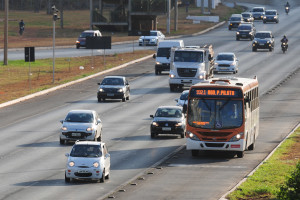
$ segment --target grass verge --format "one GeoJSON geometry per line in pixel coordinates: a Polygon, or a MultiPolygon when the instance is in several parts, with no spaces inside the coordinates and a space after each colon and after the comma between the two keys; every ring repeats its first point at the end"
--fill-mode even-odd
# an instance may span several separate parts
{"type": "Polygon", "coordinates": [[[230,200],[254,200],[271,199],[275,200],[278,193],[281,185],[285,183],[286,179],[290,176],[291,172],[296,169],[296,165],[300,160],[300,128],[298,128],[291,136],[287,138],[268,160],[262,164],[255,173],[251,176],[234,191],[227,196],[226,198],[230,200]]]}

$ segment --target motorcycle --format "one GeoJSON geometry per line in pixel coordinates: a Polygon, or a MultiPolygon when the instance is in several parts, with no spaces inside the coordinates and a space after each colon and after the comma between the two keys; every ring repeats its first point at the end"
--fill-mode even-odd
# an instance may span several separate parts
{"type": "Polygon", "coordinates": [[[287,43],[283,42],[282,42],[281,46],[283,54],[284,53],[287,51],[288,45],[287,43]]]}
{"type": "Polygon", "coordinates": [[[22,26],[21,28],[20,26],[19,33],[21,35],[22,35],[24,31],[24,26],[22,26]]]}
{"type": "Polygon", "coordinates": [[[287,14],[288,14],[290,9],[287,5],[285,8],[286,15],[287,14]]]}

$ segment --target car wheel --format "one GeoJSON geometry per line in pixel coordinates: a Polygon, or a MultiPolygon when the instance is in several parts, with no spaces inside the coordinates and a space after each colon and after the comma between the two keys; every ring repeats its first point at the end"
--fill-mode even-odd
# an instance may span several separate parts
{"type": "Polygon", "coordinates": [[[256,48],[252,48],[252,51],[255,52],[258,50],[256,48]]]}
{"type": "Polygon", "coordinates": [[[101,98],[98,98],[98,102],[101,102],[101,98]]]}
{"type": "Polygon", "coordinates": [[[264,24],[266,24],[266,21],[263,21],[264,24]]]}
{"type": "Polygon", "coordinates": [[[170,91],[173,92],[175,91],[175,87],[172,83],[170,86],[170,91]]]}
{"type": "Polygon", "coordinates": [[[61,145],[65,144],[65,140],[62,140],[60,137],[60,143],[61,145]]]}
{"type": "Polygon", "coordinates": [[[110,174],[109,174],[105,176],[105,179],[108,179],[106,180],[110,179],[110,174]]]}
{"type": "Polygon", "coordinates": [[[105,170],[104,168],[102,175],[101,179],[100,177],[100,182],[103,183],[105,182],[105,170]]]}
{"type": "Polygon", "coordinates": [[[151,132],[151,138],[155,138],[156,135],[154,135],[156,134],[151,132]]]}
{"type": "Polygon", "coordinates": [[[126,98],[126,100],[129,100],[130,99],[130,95],[129,94],[126,98]]]}
{"type": "Polygon", "coordinates": [[[231,27],[229,27],[228,30],[231,30],[231,27]]]}
{"type": "Polygon", "coordinates": [[[185,134],[183,133],[185,132],[181,133],[181,138],[184,138],[185,134]]]}
{"type": "Polygon", "coordinates": [[[241,39],[238,37],[236,37],[237,42],[239,40],[241,39]]]}
{"type": "Polygon", "coordinates": [[[191,152],[193,157],[195,157],[199,155],[199,150],[192,150],[191,152]]]}
{"type": "Polygon", "coordinates": [[[238,159],[239,158],[243,158],[244,156],[244,151],[238,151],[237,154],[238,159]]]}
{"type": "Polygon", "coordinates": [[[126,100],[126,98],[124,96],[122,99],[122,102],[125,102],[126,100]]]}
{"type": "Polygon", "coordinates": [[[157,69],[155,69],[155,74],[158,75],[159,73],[157,69]]]}
{"type": "Polygon", "coordinates": [[[273,48],[269,48],[269,51],[272,52],[273,48]]]}
{"type": "Polygon", "coordinates": [[[65,182],[68,183],[72,180],[66,176],[66,172],[65,175],[65,182]]]}
{"type": "Polygon", "coordinates": [[[233,74],[236,74],[236,71],[233,71],[233,74]]]}
{"type": "Polygon", "coordinates": [[[77,44],[76,47],[78,50],[80,47],[80,45],[77,44]]]}

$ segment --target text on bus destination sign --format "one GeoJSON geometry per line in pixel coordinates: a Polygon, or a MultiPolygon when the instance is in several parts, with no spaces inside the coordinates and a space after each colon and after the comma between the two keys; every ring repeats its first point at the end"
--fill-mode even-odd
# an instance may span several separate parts
{"type": "Polygon", "coordinates": [[[197,89],[196,91],[196,95],[203,96],[235,96],[235,91],[233,90],[228,90],[212,89],[197,89]]]}

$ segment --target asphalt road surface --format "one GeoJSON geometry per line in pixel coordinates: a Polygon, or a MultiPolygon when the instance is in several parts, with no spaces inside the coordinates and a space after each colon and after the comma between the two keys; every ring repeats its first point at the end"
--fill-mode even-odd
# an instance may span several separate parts
{"type": "Polygon", "coordinates": [[[152,58],[117,71],[111,72],[105,75],[124,75],[128,77],[131,85],[131,96],[128,102],[122,102],[115,100],[98,103],[96,97],[97,83],[102,79],[104,75],[17,104],[0,109],[0,181],[0,199],[104,199],[110,197],[121,199],[218,199],[254,169],[261,160],[299,123],[300,115],[299,104],[300,93],[299,88],[300,83],[299,66],[300,60],[298,54],[300,50],[299,39],[299,14],[300,8],[293,8],[288,16],[284,14],[281,5],[273,5],[267,8],[278,8],[280,15],[280,24],[264,24],[260,22],[255,22],[257,30],[272,30],[275,35],[275,52],[263,51],[251,52],[251,41],[235,41],[235,31],[228,31],[226,25],[200,36],[184,38],[186,45],[199,45],[212,43],[216,53],[226,51],[234,51],[239,59],[239,73],[235,76],[246,77],[252,77],[257,75],[260,85],[260,134],[257,139],[256,150],[246,153],[244,158],[229,158],[225,155],[203,154],[196,158],[192,157],[190,152],[185,150],[185,140],[175,136],[163,136],[156,139],[150,139],[150,127],[151,119],[149,115],[154,113],[158,105],[176,105],[174,99],[180,96],[179,92],[170,93],[168,85],[168,73],[158,76],[154,76],[154,62],[152,58]],[[64,171],[67,158],[63,155],[69,152],[72,145],[59,145],[60,120],[64,118],[68,111],[73,109],[93,109],[98,112],[103,123],[103,139],[106,143],[111,155],[111,179],[104,184],[92,182],[82,181],[66,184],[64,180],[64,171]],[[280,38],[285,34],[289,37],[290,44],[288,52],[283,55],[280,49],[280,38]]]}

